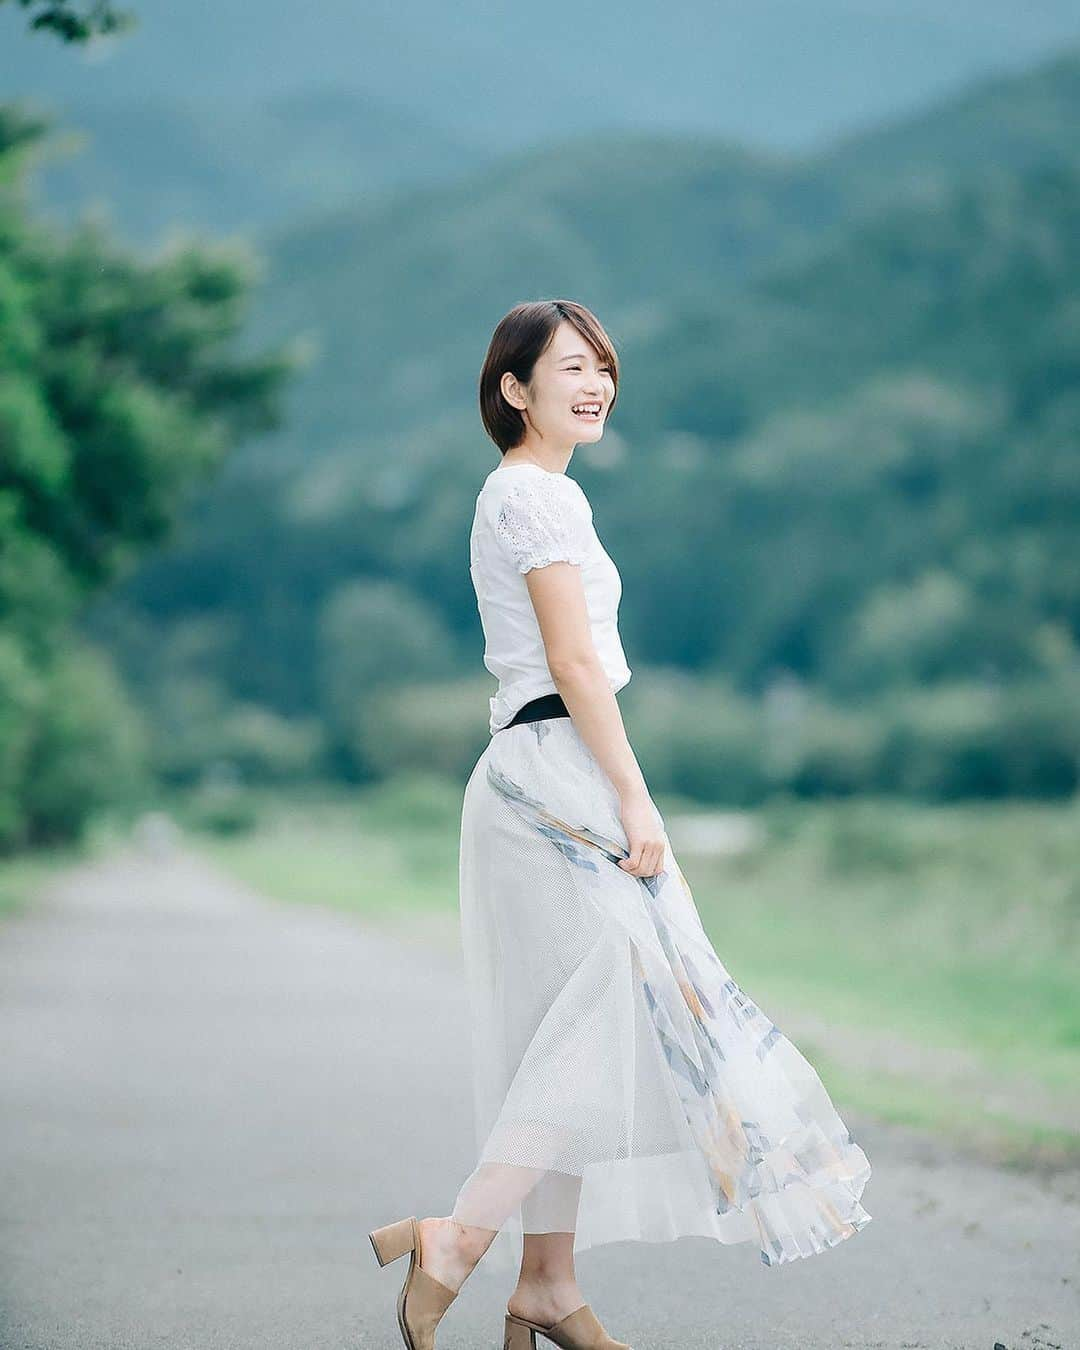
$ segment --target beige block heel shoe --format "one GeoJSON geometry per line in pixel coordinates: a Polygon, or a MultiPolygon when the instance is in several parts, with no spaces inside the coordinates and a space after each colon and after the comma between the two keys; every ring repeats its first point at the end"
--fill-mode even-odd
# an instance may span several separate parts
{"type": "Polygon", "coordinates": [[[545,1327],[509,1313],[505,1314],[503,1350],[536,1350],[536,1334],[540,1333],[563,1350],[632,1350],[631,1346],[610,1337],[589,1305],[585,1304],[550,1326],[545,1327]]]}
{"type": "Polygon", "coordinates": [[[414,1216],[371,1231],[369,1236],[377,1261],[383,1266],[407,1253],[411,1253],[409,1267],[397,1301],[398,1322],[407,1350],[434,1350],[436,1326],[449,1306],[457,1296],[457,1292],[432,1277],[420,1267],[421,1251],[419,1224],[414,1216]]]}

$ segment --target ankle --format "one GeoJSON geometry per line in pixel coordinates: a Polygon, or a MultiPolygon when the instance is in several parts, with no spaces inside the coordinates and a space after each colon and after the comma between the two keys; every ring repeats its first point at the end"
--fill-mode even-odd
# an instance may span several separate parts
{"type": "Polygon", "coordinates": [[[585,1301],[573,1274],[528,1272],[519,1276],[518,1284],[507,1301],[507,1312],[544,1325],[551,1325],[579,1307],[585,1301]]]}
{"type": "Polygon", "coordinates": [[[474,1262],[480,1258],[490,1245],[495,1235],[495,1231],[462,1224],[452,1218],[447,1220],[447,1231],[457,1249],[464,1258],[474,1262]]]}
{"type": "Polygon", "coordinates": [[[571,1273],[547,1271],[530,1271],[519,1275],[514,1295],[531,1296],[540,1295],[559,1298],[578,1293],[578,1287],[575,1275],[571,1273]]]}
{"type": "Polygon", "coordinates": [[[462,1224],[450,1217],[433,1217],[421,1221],[429,1235],[426,1246],[431,1250],[436,1250],[457,1265],[472,1268],[486,1250],[494,1236],[492,1231],[462,1224]]]}

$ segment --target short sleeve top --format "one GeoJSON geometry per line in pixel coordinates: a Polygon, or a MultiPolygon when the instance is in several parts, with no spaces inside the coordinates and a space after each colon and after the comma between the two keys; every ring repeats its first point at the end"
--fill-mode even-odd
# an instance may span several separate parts
{"type": "Polygon", "coordinates": [[[562,560],[580,567],[593,643],[614,692],[624,687],[631,677],[619,636],[617,619],[622,587],[618,570],[596,534],[590,502],[576,480],[533,464],[514,464],[491,470],[478,494],[470,539],[470,570],[485,639],[484,665],[500,682],[490,702],[489,728],[492,734],[506,726],[526,702],[557,689],[548,668],[544,644],[525,580],[526,572],[562,560]]]}

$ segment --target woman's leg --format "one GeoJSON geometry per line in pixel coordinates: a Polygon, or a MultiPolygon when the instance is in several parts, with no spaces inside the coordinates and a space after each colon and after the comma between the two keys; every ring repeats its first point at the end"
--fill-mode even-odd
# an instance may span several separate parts
{"type": "Polygon", "coordinates": [[[450,1217],[429,1217],[419,1221],[421,1236],[421,1268],[437,1280],[454,1290],[458,1290],[480,1259],[495,1236],[496,1231],[462,1224],[450,1217]]]}
{"type": "MultiPolygon", "coordinates": [[[[508,1312],[549,1327],[581,1306],[585,1299],[577,1283],[574,1265],[574,1232],[524,1234],[522,1259],[517,1285],[507,1304],[508,1312]]],[[[458,1290],[479,1261],[495,1236],[495,1231],[461,1224],[448,1216],[421,1219],[422,1268],[451,1289],[458,1290]]]]}
{"type": "Polygon", "coordinates": [[[541,1169],[487,1162],[475,1170],[460,1191],[451,1216],[420,1220],[423,1270],[456,1291],[481,1259],[502,1223],[520,1207],[524,1227],[522,1260],[517,1287],[508,1306],[510,1311],[547,1326],[575,1310],[585,1301],[577,1285],[573,1262],[574,1232],[582,1178],[541,1169]],[[483,1219],[483,1224],[467,1222],[471,1219],[483,1219]]]}
{"type": "Polygon", "coordinates": [[[582,1177],[548,1170],[521,1204],[524,1229],[522,1260],[517,1285],[507,1305],[508,1311],[548,1327],[586,1302],[577,1284],[574,1266],[574,1243],[582,1177]]]}
{"type": "Polygon", "coordinates": [[[498,1229],[526,1200],[532,1190],[546,1174],[541,1169],[486,1162],[472,1173],[461,1188],[451,1216],[426,1218],[420,1221],[422,1258],[421,1268],[448,1287],[457,1290],[471,1272],[494,1238],[498,1229]]]}
{"type": "Polygon", "coordinates": [[[574,1265],[574,1232],[525,1234],[521,1267],[517,1285],[507,1304],[508,1312],[545,1326],[550,1326],[578,1308],[586,1301],[577,1283],[574,1265]]]}

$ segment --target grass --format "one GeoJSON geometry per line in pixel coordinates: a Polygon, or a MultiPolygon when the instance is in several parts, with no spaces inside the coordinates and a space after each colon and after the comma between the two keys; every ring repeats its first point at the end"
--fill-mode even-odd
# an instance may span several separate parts
{"type": "Polygon", "coordinates": [[[78,855],[75,850],[59,850],[50,852],[20,854],[13,857],[0,859],[0,920],[22,913],[32,904],[35,895],[50,877],[76,859],[78,855]]]}
{"type": "Polygon", "coordinates": [[[352,795],[331,792],[302,802],[266,800],[259,810],[259,828],[252,833],[226,836],[202,835],[199,846],[236,876],[269,897],[295,903],[328,904],[376,921],[438,913],[456,915],[458,828],[463,788],[437,778],[415,778],[388,784],[374,791],[352,795]]]}
{"type": "MultiPolygon", "coordinates": [[[[1080,1161],[1080,808],[1073,804],[1002,803],[936,807],[896,801],[860,800],[823,803],[776,802],[756,814],[762,843],[728,859],[696,853],[679,845],[679,809],[660,801],[677,855],[710,938],[733,976],[812,1061],[838,1102],[880,1118],[932,1129],[1011,1161],[1080,1161]]],[[[421,778],[297,808],[285,803],[263,809],[261,827],[246,837],[206,840],[205,850],[246,882],[282,901],[336,905],[376,921],[456,915],[458,828],[462,786],[421,778]]]]}
{"type": "Polygon", "coordinates": [[[959,1044],[1030,1065],[1035,1049],[1049,1080],[1055,1078],[1063,1055],[1075,1070],[1080,1062],[1080,996],[1076,975],[1080,944],[1080,815],[1075,808],[1022,805],[938,809],[893,803],[853,803],[765,813],[769,843],[733,864],[694,863],[692,886],[710,936],[746,973],[846,1021],[896,1031],[943,1047],[959,1044]]]}

